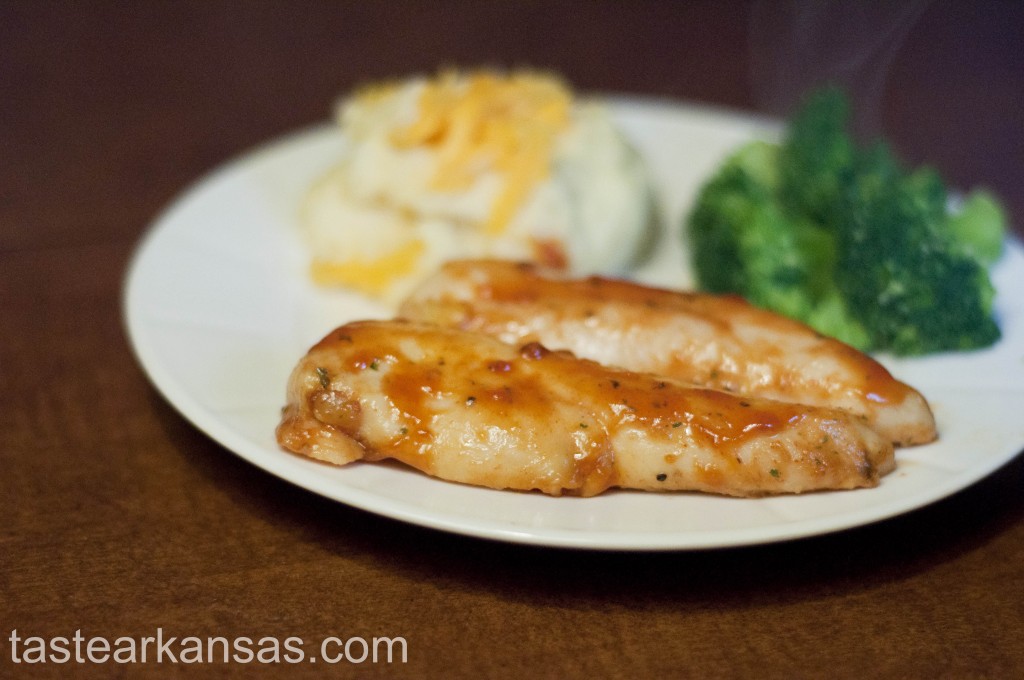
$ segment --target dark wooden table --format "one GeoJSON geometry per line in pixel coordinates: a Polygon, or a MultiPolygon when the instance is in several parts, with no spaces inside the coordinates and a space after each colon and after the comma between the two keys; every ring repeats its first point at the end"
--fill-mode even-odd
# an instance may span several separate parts
{"type": "Polygon", "coordinates": [[[188,675],[197,666],[154,659],[129,665],[76,662],[14,663],[13,636],[52,638],[185,637],[300,637],[311,646],[328,637],[400,636],[408,640],[407,664],[203,663],[203,670],[232,675],[374,677],[1020,677],[1024,670],[1024,460],[1019,458],[970,489],[908,515],[838,534],[768,546],[693,553],[609,554],[522,547],[453,536],[386,520],[307,493],[256,469],[195,430],[151,387],[132,357],[123,328],[121,297],[126,262],[147,226],[168,202],[204,172],[263,141],[325,119],[335,96],[364,81],[437,69],[441,65],[527,65],[558,70],[580,89],[662,96],[747,110],[783,112],[801,87],[823,77],[838,77],[856,93],[862,131],[885,133],[908,162],[933,164],[956,186],[988,185],[1004,197],[1018,234],[1024,233],[1024,15],[1016,2],[917,2],[874,16],[866,9],[844,15],[822,3],[524,2],[365,3],[311,2],[6,2],[0,8],[0,677],[188,675]]]}

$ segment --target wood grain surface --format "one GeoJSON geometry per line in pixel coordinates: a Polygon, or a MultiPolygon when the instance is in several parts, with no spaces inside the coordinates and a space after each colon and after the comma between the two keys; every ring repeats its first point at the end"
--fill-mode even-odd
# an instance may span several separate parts
{"type": "Polygon", "coordinates": [[[336,96],[363,82],[455,65],[526,65],[557,70],[581,90],[631,93],[781,114],[803,86],[825,76],[846,81],[858,98],[859,130],[885,134],[908,162],[933,164],[957,187],[988,185],[1005,199],[1017,234],[1024,235],[1024,12],[1015,2],[915,2],[886,11],[843,12],[838,3],[656,2],[39,2],[6,0],[0,8],[0,677],[117,677],[180,676],[484,678],[809,677],[1020,677],[1024,672],[1024,461],[1020,457],[975,486],[920,511],[841,534],[762,547],[670,554],[591,553],[504,545],[411,527],[322,499],[259,471],[195,430],[150,386],[131,353],[123,328],[122,293],[126,262],[149,224],[174,197],[212,168],[271,138],[326,119],[336,96]],[[147,663],[14,663],[14,633],[23,638],[189,636],[301,638],[312,646],[327,638],[402,636],[408,643],[407,663],[159,663],[152,648],[147,663]]]}

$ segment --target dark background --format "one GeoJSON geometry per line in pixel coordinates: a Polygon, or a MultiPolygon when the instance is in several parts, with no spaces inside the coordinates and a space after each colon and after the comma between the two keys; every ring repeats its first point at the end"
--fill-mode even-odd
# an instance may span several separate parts
{"type": "MultiPolygon", "coordinates": [[[[812,2],[578,2],[1,2],[0,7],[0,630],[0,675],[182,675],[189,667],[12,667],[6,637],[16,627],[22,635],[151,635],[161,626],[169,635],[404,636],[411,642],[408,666],[330,668],[336,676],[463,677],[654,677],[1010,677],[1024,673],[1024,468],[1020,458],[971,489],[916,513],[841,534],[773,546],[662,555],[596,554],[492,544],[401,525],[312,496],[253,468],[198,433],[154,392],[133,360],[122,329],[120,298],[125,264],[146,227],[165,205],[202,174],[259,143],[327,118],[335,98],[360,83],[455,65],[530,66],[557,70],[579,89],[660,97],[784,115],[807,86],[828,79],[847,84],[854,96],[861,135],[884,134],[908,163],[937,166],[953,187],[990,186],[1004,199],[1019,235],[1024,224],[1024,13],[1019,2],[816,3],[812,2]]],[[[313,675],[317,667],[269,668],[214,665],[214,674],[313,675]]]]}

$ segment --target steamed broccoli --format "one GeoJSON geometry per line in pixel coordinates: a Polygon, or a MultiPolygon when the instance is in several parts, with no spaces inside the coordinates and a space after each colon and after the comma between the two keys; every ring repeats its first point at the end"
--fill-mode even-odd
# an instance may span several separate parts
{"type": "Polygon", "coordinates": [[[947,216],[946,225],[948,232],[947,236],[955,247],[965,254],[972,256],[988,268],[1001,256],[1006,222],[1006,216],[1002,206],[994,196],[983,190],[975,190],[957,207],[947,216]]]}
{"type": "Polygon", "coordinates": [[[752,303],[807,322],[822,332],[859,346],[869,341],[866,333],[857,320],[852,318],[835,283],[835,256],[833,240],[810,220],[786,214],[778,199],[780,188],[778,146],[763,142],[754,142],[745,146],[730,158],[704,188],[691,216],[691,241],[698,276],[703,288],[716,292],[738,292],[752,303]]]}
{"type": "Polygon", "coordinates": [[[709,291],[738,293],[757,305],[791,316],[861,349],[907,355],[988,346],[998,339],[999,331],[992,317],[993,289],[986,270],[1001,252],[1006,220],[995,198],[977,191],[952,212],[941,177],[929,169],[905,172],[884,142],[859,148],[846,131],[847,103],[840,91],[828,88],[812,98],[792,122],[784,143],[751,142],[732,155],[702,189],[686,225],[699,284],[709,291]]]}

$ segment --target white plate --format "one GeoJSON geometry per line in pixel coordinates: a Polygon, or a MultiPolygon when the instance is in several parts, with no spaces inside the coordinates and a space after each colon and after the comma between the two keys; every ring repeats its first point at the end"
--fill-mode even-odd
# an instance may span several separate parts
{"type": "MultiPolygon", "coordinates": [[[[133,349],[152,382],[185,417],[225,447],[272,474],[324,496],[378,514],[437,529],[505,541],[555,546],[639,550],[694,549],[772,542],[840,530],[907,512],[960,490],[1012,459],[1024,446],[1024,253],[1014,242],[995,270],[998,314],[1005,338],[991,350],[910,360],[881,359],[900,378],[921,389],[935,409],[941,436],[936,444],[898,451],[898,469],[874,489],[761,499],[737,499],[685,493],[655,494],[615,491],[588,499],[489,490],[444,482],[395,465],[356,464],[338,469],[283,452],[273,439],[289,371],[310,346],[337,325],[354,318],[384,318],[391,312],[354,295],[314,289],[306,277],[306,255],[296,233],[296,207],[309,184],[335,162],[343,144],[336,130],[326,126],[296,134],[247,155],[208,176],[177,200],[148,232],[132,262],[126,282],[125,313],[133,349]]],[[[727,152],[752,137],[778,134],[770,123],[725,112],[661,102],[612,99],[613,112],[655,172],[669,229],[660,258],[637,273],[640,280],[678,287],[690,283],[679,239],[679,222],[697,188],[727,152]]]]}

